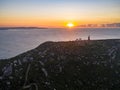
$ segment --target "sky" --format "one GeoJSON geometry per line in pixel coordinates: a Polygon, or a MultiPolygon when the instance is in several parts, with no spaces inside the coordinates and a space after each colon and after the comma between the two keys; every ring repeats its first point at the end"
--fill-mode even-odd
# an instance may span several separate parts
{"type": "Polygon", "coordinates": [[[93,24],[112,23],[120,23],[120,0],[0,0],[0,26],[25,26],[50,27],[64,27],[66,24],[67,23],[71,22],[77,25],[86,24],[93,24]]]}

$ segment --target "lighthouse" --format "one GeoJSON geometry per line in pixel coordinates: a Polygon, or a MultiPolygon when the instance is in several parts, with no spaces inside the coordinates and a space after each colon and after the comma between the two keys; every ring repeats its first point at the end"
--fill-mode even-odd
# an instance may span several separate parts
{"type": "Polygon", "coordinates": [[[88,37],[88,41],[90,41],[90,34],[88,37]]]}

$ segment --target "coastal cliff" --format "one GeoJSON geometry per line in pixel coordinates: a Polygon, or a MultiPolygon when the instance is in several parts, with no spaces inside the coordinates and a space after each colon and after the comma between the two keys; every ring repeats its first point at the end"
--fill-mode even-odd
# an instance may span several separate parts
{"type": "Polygon", "coordinates": [[[65,41],[59,42],[46,42],[42,44],[36,48],[12,58],[4,60],[0,60],[0,90],[114,90],[119,90],[120,88],[120,41],[119,39],[111,40],[113,39],[109,40],[88,40],[69,41],[63,42],[65,41]]]}

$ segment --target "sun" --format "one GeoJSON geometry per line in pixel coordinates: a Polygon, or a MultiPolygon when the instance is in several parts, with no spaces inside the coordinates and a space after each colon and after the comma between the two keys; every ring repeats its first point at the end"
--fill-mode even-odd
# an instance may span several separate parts
{"type": "Polygon", "coordinates": [[[74,25],[73,23],[67,23],[67,27],[71,28],[75,26],[74,25]]]}

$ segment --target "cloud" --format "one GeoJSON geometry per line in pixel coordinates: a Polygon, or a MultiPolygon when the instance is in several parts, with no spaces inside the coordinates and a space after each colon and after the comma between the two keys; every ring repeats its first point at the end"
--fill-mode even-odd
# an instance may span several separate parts
{"type": "Polygon", "coordinates": [[[115,28],[120,27],[120,23],[111,23],[109,24],[86,24],[76,26],[78,27],[117,27],[115,28]]]}

